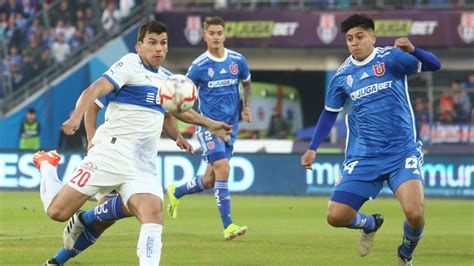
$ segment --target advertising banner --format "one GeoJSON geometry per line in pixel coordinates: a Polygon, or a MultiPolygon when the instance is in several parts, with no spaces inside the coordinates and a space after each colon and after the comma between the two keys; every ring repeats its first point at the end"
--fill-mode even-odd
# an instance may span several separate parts
{"type": "Polygon", "coordinates": [[[450,125],[438,124],[422,124],[419,132],[421,140],[426,143],[430,143],[434,144],[439,143],[474,143],[474,124],[454,124],[450,125]]]}
{"type": "MultiPolygon", "coordinates": [[[[299,165],[300,154],[236,154],[231,161],[231,168],[229,182],[229,187],[232,192],[244,194],[275,195],[329,195],[339,175],[343,158],[342,155],[319,155],[317,160],[313,165],[313,170],[305,170],[299,165]]],[[[424,170],[425,194],[429,197],[447,197],[474,198],[474,156],[425,156],[424,170]]],[[[40,182],[40,174],[31,161],[32,153],[5,152],[0,154],[0,190],[38,190],[40,182]]],[[[157,173],[157,179],[166,187],[172,183],[179,185],[183,184],[197,174],[202,174],[206,166],[198,155],[193,156],[183,153],[162,153],[156,157],[157,173]]],[[[58,175],[64,182],[73,176],[74,171],[82,159],[82,154],[72,153],[65,153],[58,167],[58,175]]],[[[385,186],[382,191],[381,195],[392,195],[391,191],[385,186]]]]}
{"type": "MultiPolygon", "coordinates": [[[[337,12],[253,11],[255,12],[241,11],[242,12],[193,13],[167,12],[155,14],[155,18],[162,21],[167,25],[170,43],[174,47],[184,47],[205,46],[202,40],[203,30],[202,24],[206,16],[213,15],[221,16],[226,22],[226,44],[230,47],[249,47],[272,48],[280,47],[303,48],[309,47],[326,48],[342,48],[347,46],[339,27],[341,22],[354,13],[349,11],[337,12]]],[[[407,11],[386,11],[382,12],[372,11],[364,12],[375,19],[375,28],[378,46],[392,46],[396,37],[409,37],[412,42],[426,48],[472,47],[474,43],[474,11],[407,11]]]]}

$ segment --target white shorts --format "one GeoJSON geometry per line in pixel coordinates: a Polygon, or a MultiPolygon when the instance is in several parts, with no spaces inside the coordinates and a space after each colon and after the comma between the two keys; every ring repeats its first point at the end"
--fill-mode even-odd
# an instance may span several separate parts
{"type": "Polygon", "coordinates": [[[160,183],[154,173],[150,173],[142,170],[139,164],[131,160],[112,149],[108,149],[107,146],[99,145],[89,150],[88,155],[83,159],[79,168],[75,171],[73,176],[68,182],[68,186],[84,194],[94,197],[99,194],[103,196],[115,189],[121,196],[123,201],[126,206],[129,199],[132,195],[142,193],[148,193],[158,196],[163,202],[163,189],[160,183]]]}

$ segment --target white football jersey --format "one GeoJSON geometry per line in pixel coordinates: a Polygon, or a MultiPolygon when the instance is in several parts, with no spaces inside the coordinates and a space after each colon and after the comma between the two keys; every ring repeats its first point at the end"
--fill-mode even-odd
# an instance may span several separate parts
{"type": "Polygon", "coordinates": [[[158,70],[152,68],[142,63],[140,57],[135,53],[129,53],[123,57],[106,71],[103,76],[111,82],[115,87],[115,91],[110,93],[109,102],[105,115],[105,122],[97,130],[92,141],[92,145],[105,145],[109,148],[114,149],[135,162],[145,167],[143,171],[152,171],[156,173],[155,161],[158,150],[158,145],[162,130],[165,110],[160,104],[158,94],[159,88],[164,80],[172,73],[162,67],[158,70]]]}

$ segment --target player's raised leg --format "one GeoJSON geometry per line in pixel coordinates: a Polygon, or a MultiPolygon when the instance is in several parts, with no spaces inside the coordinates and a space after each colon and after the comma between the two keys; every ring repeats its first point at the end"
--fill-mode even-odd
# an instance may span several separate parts
{"type": "Polygon", "coordinates": [[[424,223],[424,200],[423,185],[420,180],[409,180],[400,185],[396,191],[395,194],[401,205],[406,219],[403,225],[403,229],[404,233],[402,242],[398,249],[399,265],[412,265],[412,255],[423,233],[424,223]]]}
{"type": "Polygon", "coordinates": [[[65,221],[71,217],[87,200],[89,196],[79,192],[67,186],[63,186],[57,175],[56,167],[60,160],[60,156],[54,151],[45,152],[43,151],[37,151],[33,157],[33,161],[41,173],[40,192],[41,199],[43,203],[44,209],[48,216],[53,220],[61,222],[65,221]]]}

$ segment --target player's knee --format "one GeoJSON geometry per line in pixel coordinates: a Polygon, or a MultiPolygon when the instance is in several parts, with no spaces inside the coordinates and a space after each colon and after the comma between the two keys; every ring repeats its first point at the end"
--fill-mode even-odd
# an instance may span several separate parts
{"type": "Polygon", "coordinates": [[[61,209],[53,207],[55,206],[50,206],[49,208],[48,206],[47,212],[46,212],[48,216],[49,217],[53,220],[59,222],[63,222],[67,221],[70,217],[66,216],[68,215],[61,209]]]}
{"type": "Polygon", "coordinates": [[[222,164],[216,167],[215,168],[216,176],[219,177],[229,177],[230,170],[230,166],[228,164],[226,165],[222,164]]]}
{"type": "Polygon", "coordinates": [[[203,184],[206,189],[208,189],[213,188],[215,183],[215,179],[207,178],[209,179],[204,178],[206,179],[203,179],[203,184]]]}
{"type": "Polygon", "coordinates": [[[328,212],[327,215],[327,223],[334,227],[343,227],[350,223],[350,220],[349,220],[344,217],[340,215],[338,215],[334,212],[328,212]]]}
{"type": "Polygon", "coordinates": [[[408,210],[405,211],[405,216],[408,223],[413,226],[417,228],[423,227],[424,223],[424,213],[423,206],[419,206],[417,207],[413,207],[408,210]]]}

